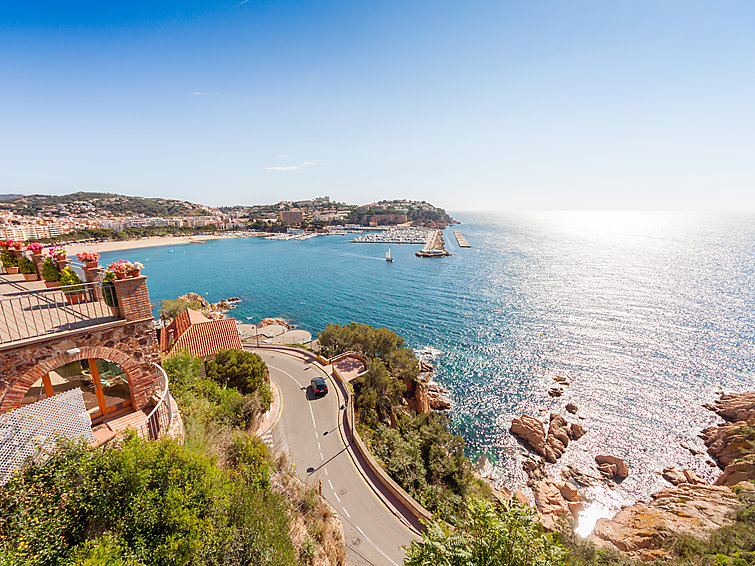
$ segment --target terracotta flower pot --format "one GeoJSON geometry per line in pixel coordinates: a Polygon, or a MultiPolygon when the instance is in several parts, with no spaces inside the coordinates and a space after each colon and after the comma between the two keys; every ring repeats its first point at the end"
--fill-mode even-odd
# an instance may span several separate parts
{"type": "Polygon", "coordinates": [[[134,269],[127,272],[127,274],[131,277],[138,277],[140,274],[140,270],[138,270],[134,269]]]}
{"type": "Polygon", "coordinates": [[[60,282],[58,281],[45,281],[45,286],[48,288],[55,288],[60,287],[60,282]]]}
{"type": "Polygon", "coordinates": [[[67,259],[67,255],[65,254],[60,254],[52,257],[56,261],[64,261],[67,259]]]}
{"type": "Polygon", "coordinates": [[[36,273],[33,273],[29,274],[23,274],[26,281],[36,281],[38,277],[36,273]]]}
{"type": "Polygon", "coordinates": [[[116,279],[122,280],[123,279],[126,277],[126,273],[121,271],[116,271],[115,274],[116,279]]]}
{"type": "Polygon", "coordinates": [[[97,268],[98,266],[98,261],[96,260],[94,261],[88,261],[84,262],[86,267],[86,268],[91,269],[97,268]]]}
{"type": "Polygon", "coordinates": [[[74,305],[79,304],[84,301],[85,296],[85,292],[77,292],[75,293],[65,294],[66,299],[69,304],[74,305]]]}
{"type": "Polygon", "coordinates": [[[5,269],[7,274],[17,274],[19,273],[19,269],[18,267],[14,267],[6,266],[5,269]]]}

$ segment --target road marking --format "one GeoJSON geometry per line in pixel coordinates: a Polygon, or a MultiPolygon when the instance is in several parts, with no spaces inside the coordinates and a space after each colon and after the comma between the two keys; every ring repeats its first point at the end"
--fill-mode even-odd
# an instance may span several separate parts
{"type": "Polygon", "coordinates": [[[342,508],[344,512],[347,516],[349,518],[351,518],[351,516],[348,512],[344,506],[343,508],[342,508]]]}
{"type": "Polygon", "coordinates": [[[328,471],[327,468],[323,468],[326,475],[328,475],[328,471]]]}
{"type": "Polygon", "coordinates": [[[334,488],[330,480],[328,478],[328,483],[331,488],[331,489],[335,489],[334,488]]]}
{"type": "Polygon", "coordinates": [[[321,451],[322,450],[321,447],[319,440],[318,442],[318,449],[321,451]]]}
{"type": "Polygon", "coordinates": [[[324,457],[321,451],[320,455],[321,457],[321,461],[324,461],[324,457]]]}
{"type": "Polygon", "coordinates": [[[340,502],[341,501],[337,493],[334,490],[334,495],[340,504],[340,502]]]}
{"type": "Polygon", "coordinates": [[[317,431],[315,431],[316,440],[317,439],[319,439],[319,435],[317,431]]]}
{"type": "Polygon", "coordinates": [[[388,556],[362,531],[362,529],[358,526],[356,527],[366,540],[371,543],[380,554],[395,566],[400,566],[388,556]]]}

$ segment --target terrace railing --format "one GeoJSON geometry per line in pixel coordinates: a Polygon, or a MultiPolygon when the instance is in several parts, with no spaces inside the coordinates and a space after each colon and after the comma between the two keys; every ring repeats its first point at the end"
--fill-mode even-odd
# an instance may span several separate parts
{"type": "Polygon", "coordinates": [[[164,370],[159,364],[152,363],[158,373],[158,390],[159,400],[147,417],[137,428],[137,433],[143,438],[154,440],[167,433],[173,422],[173,413],[172,400],[169,391],[168,377],[164,370]]]}
{"type": "Polygon", "coordinates": [[[98,281],[48,289],[18,292],[0,297],[0,346],[22,340],[103,324],[121,318],[116,309],[109,307],[108,302],[114,305],[115,289],[98,281]]]}

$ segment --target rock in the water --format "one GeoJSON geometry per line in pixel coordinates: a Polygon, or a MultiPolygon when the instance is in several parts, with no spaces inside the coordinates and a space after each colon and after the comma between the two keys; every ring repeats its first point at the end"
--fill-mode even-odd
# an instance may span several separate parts
{"type": "Polygon", "coordinates": [[[559,397],[563,394],[563,390],[559,388],[554,387],[549,390],[548,393],[551,397],[559,397]]]}
{"type": "Polygon", "coordinates": [[[522,417],[514,418],[510,430],[527,448],[540,455],[544,455],[546,435],[543,423],[535,417],[523,413],[522,417]]]}
{"type": "Polygon", "coordinates": [[[544,451],[544,458],[551,463],[555,463],[563,454],[569,442],[569,423],[560,415],[553,413],[550,416],[550,421],[544,451]]]}
{"type": "Polygon", "coordinates": [[[624,508],[612,519],[600,519],[589,539],[600,547],[618,550],[629,554],[636,558],[654,559],[661,557],[659,553],[671,533],[685,534],[700,539],[706,539],[712,530],[732,524],[734,515],[742,503],[729,488],[683,483],[678,486],[662,490],[654,494],[651,503],[638,503],[624,508]]]}
{"type": "Polygon", "coordinates": [[[563,376],[557,376],[553,378],[554,381],[560,384],[568,386],[569,384],[569,379],[563,376]]]}
{"type": "Polygon", "coordinates": [[[594,484],[599,478],[590,476],[571,465],[567,465],[565,469],[561,473],[563,480],[571,480],[581,486],[589,486],[594,484]]]}
{"type": "Polygon", "coordinates": [[[724,468],[734,461],[743,457],[752,451],[749,439],[744,437],[741,433],[742,426],[746,426],[746,422],[735,423],[709,427],[703,430],[701,434],[705,444],[708,448],[707,452],[720,466],[724,468]]]}
{"type": "Polygon", "coordinates": [[[566,404],[565,409],[568,412],[572,414],[576,414],[578,410],[578,409],[577,405],[571,402],[566,404]]]}
{"type": "Polygon", "coordinates": [[[541,460],[536,460],[529,458],[524,461],[522,467],[530,480],[540,480],[545,478],[547,474],[546,473],[544,462],[541,460]]]}
{"type": "Polygon", "coordinates": [[[599,455],[595,456],[595,460],[598,465],[598,470],[608,479],[618,479],[622,480],[629,476],[629,467],[623,459],[609,455],[599,455]]]}
{"type": "Polygon", "coordinates": [[[571,440],[577,440],[581,438],[586,432],[582,426],[578,423],[571,423],[569,430],[568,435],[571,440]]]}

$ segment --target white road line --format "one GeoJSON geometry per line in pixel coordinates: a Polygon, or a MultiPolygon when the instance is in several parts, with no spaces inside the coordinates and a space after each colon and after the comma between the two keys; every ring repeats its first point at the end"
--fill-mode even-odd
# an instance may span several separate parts
{"type": "Polygon", "coordinates": [[[331,488],[331,489],[335,489],[334,488],[330,480],[328,478],[328,483],[331,488]]]}
{"type": "Polygon", "coordinates": [[[334,490],[334,495],[340,504],[340,499],[337,493],[334,490]]]}
{"type": "Polygon", "coordinates": [[[328,475],[328,471],[327,468],[323,468],[326,475],[328,475]]]}
{"type": "MultiPolygon", "coordinates": [[[[270,365],[271,368],[281,372],[289,377],[296,383],[301,387],[300,382],[290,374],[284,370],[280,368],[270,365]]],[[[309,408],[312,420],[315,431],[317,430],[317,427],[314,416],[311,403],[307,403],[309,408]]]]}
{"type": "Polygon", "coordinates": [[[380,554],[395,566],[400,566],[384,553],[362,530],[358,525],[357,527],[356,527],[366,540],[371,543],[380,554]]]}
{"type": "Polygon", "coordinates": [[[348,512],[344,506],[343,508],[342,508],[344,512],[347,516],[349,518],[351,518],[351,516],[348,512]]]}
{"type": "Polygon", "coordinates": [[[318,449],[321,450],[322,450],[321,447],[319,440],[318,442],[318,449]]]}
{"type": "Polygon", "coordinates": [[[319,435],[317,431],[315,429],[315,433],[316,439],[319,439],[319,435]]]}
{"type": "Polygon", "coordinates": [[[321,461],[324,461],[324,457],[321,451],[320,455],[321,457],[321,461]]]}

